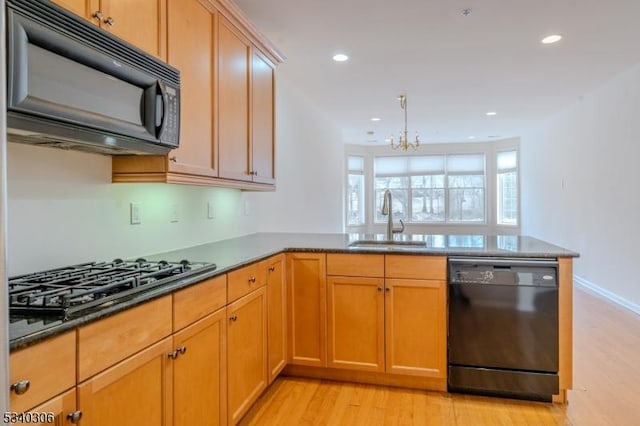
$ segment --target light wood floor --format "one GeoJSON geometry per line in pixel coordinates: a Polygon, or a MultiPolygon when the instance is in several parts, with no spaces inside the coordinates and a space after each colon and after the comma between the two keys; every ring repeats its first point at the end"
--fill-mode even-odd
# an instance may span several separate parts
{"type": "Polygon", "coordinates": [[[640,425],[640,316],[576,287],[574,294],[574,388],[569,394],[569,404],[564,405],[421,391],[288,377],[279,378],[264,394],[242,421],[242,425],[423,425],[522,425],[631,426],[640,425]]]}

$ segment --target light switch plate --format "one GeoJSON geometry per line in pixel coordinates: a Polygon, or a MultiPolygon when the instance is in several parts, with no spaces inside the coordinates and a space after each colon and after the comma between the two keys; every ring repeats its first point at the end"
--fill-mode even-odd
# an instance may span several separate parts
{"type": "Polygon", "coordinates": [[[207,205],[207,218],[210,219],[214,219],[215,215],[213,202],[208,202],[207,205]]]}
{"type": "Polygon", "coordinates": [[[171,206],[170,217],[170,221],[171,223],[175,223],[179,221],[179,209],[177,204],[172,204],[171,206]]]}
{"type": "Polygon", "coordinates": [[[141,203],[137,202],[131,202],[130,205],[130,224],[132,225],[141,224],[141,203]]]}

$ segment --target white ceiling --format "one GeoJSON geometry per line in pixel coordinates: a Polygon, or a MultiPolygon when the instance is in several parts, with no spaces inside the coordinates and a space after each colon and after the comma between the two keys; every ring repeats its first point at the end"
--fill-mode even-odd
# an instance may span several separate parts
{"type": "Polygon", "coordinates": [[[481,140],[518,136],[593,90],[610,78],[640,61],[640,0],[254,0],[236,0],[237,4],[287,58],[278,71],[327,112],[341,130],[345,143],[383,143],[390,133],[397,135],[403,124],[402,112],[396,97],[406,91],[408,98],[408,128],[410,137],[419,130],[422,142],[467,142],[472,135],[481,140]],[[564,38],[554,45],[542,45],[539,40],[552,33],[562,34],[564,38]],[[338,52],[349,54],[349,62],[337,63],[330,58],[338,52]],[[465,17],[461,11],[471,7],[471,14],[465,17]],[[496,117],[485,116],[487,111],[497,111],[496,117]],[[371,117],[381,117],[380,123],[371,122],[371,117]],[[368,136],[366,131],[375,131],[374,136],[368,136]]]}

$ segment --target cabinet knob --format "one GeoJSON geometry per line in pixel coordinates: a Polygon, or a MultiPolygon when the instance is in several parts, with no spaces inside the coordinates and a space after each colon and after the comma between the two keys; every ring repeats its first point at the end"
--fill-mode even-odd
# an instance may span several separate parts
{"type": "Polygon", "coordinates": [[[74,411],[76,412],[72,412],[67,415],[67,419],[73,424],[77,424],[80,420],[82,417],[82,412],[80,411],[74,411]]]}
{"type": "Polygon", "coordinates": [[[254,284],[256,281],[256,277],[251,276],[253,277],[249,278],[249,282],[252,284],[254,284]]]}
{"type": "Polygon", "coordinates": [[[30,386],[30,381],[28,380],[22,380],[15,383],[11,384],[10,389],[12,391],[17,395],[21,395],[25,393],[29,390],[30,386]]]}
{"type": "Polygon", "coordinates": [[[237,314],[235,314],[230,317],[229,318],[230,321],[235,321],[233,322],[237,321],[238,317],[237,314]]]}
{"type": "Polygon", "coordinates": [[[108,25],[111,26],[113,26],[115,24],[115,20],[111,17],[107,17],[103,22],[108,25]]]}
{"type": "Polygon", "coordinates": [[[275,270],[275,266],[270,266],[268,269],[269,272],[274,272],[275,270]]]}
{"type": "Polygon", "coordinates": [[[382,287],[378,286],[377,289],[378,292],[382,292],[382,287]]]}
{"type": "Polygon", "coordinates": [[[177,350],[181,355],[185,354],[187,350],[186,346],[182,346],[177,349],[177,350]]]}
{"type": "Polygon", "coordinates": [[[177,350],[171,351],[173,352],[168,353],[168,357],[173,360],[174,360],[178,357],[179,353],[179,351],[177,350]]]}
{"type": "Polygon", "coordinates": [[[102,20],[104,16],[103,14],[100,10],[96,10],[91,16],[99,21],[103,21],[102,20]]]}
{"type": "Polygon", "coordinates": [[[391,289],[389,287],[385,287],[385,291],[389,292],[391,289]]]}
{"type": "Polygon", "coordinates": [[[174,163],[177,163],[178,162],[178,158],[177,156],[173,156],[169,158],[169,162],[170,161],[174,163]]]}
{"type": "Polygon", "coordinates": [[[250,171],[249,174],[251,176],[257,176],[258,174],[258,172],[256,171],[250,171]]]}

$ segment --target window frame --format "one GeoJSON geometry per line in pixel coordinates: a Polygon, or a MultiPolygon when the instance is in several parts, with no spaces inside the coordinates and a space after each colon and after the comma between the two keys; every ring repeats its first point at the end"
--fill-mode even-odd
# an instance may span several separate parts
{"type": "MultiPolygon", "coordinates": [[[[501,225],[497,223],[497,153],[503,151],[516,151],[519,165],[520,161],[520,138],[510,138],[508,139],[480,142],[432,143],[422,145],[415,151],[392,151],[387,144],[381,145],[345,145],[345,163],[348,156],[353,155],[364,157],[365,195],[365,224],[360,226],[346,226],[346,205],[343,211],[345,221],[344,232],[352,233],[384,234],[386,222],[376,222],[376,195],[374,163],[376,157],[412,156],[441,156],[465,154],[484,154],[484,222],[464,221],[446,221],[449,211],[445,210],[445,221],[417,221],[406,223],[405,233],[410,234],[436,235],[442,234],[489,235],[512,235],[520,233],[521,223],[521,205],[522,199],[519,169],[517,179],[518,215],[517,225],[501,225]]],[[[412,198],[408,205],[407,217],[412,218],[413,196],[417,188],[411,188],[411,182],[409,182],[408,196],[412,198]]],[[[441,172],[411,172],[402,174],[408,177],[422,175],[441,175],[441,172]]],[[[348,170],[345,164],[345,192],[348,187],[348,170]]],[[[445,201],[445,208],[449,208],[449,203],[445,201]]],[[[443,195],[449,197],[448,190],[443,195]]],[[[385,177],[393,174],[385,173],[385,177]]],[[[462,172],[455,172],[451,174],[459,174],[462,172]]]]}

